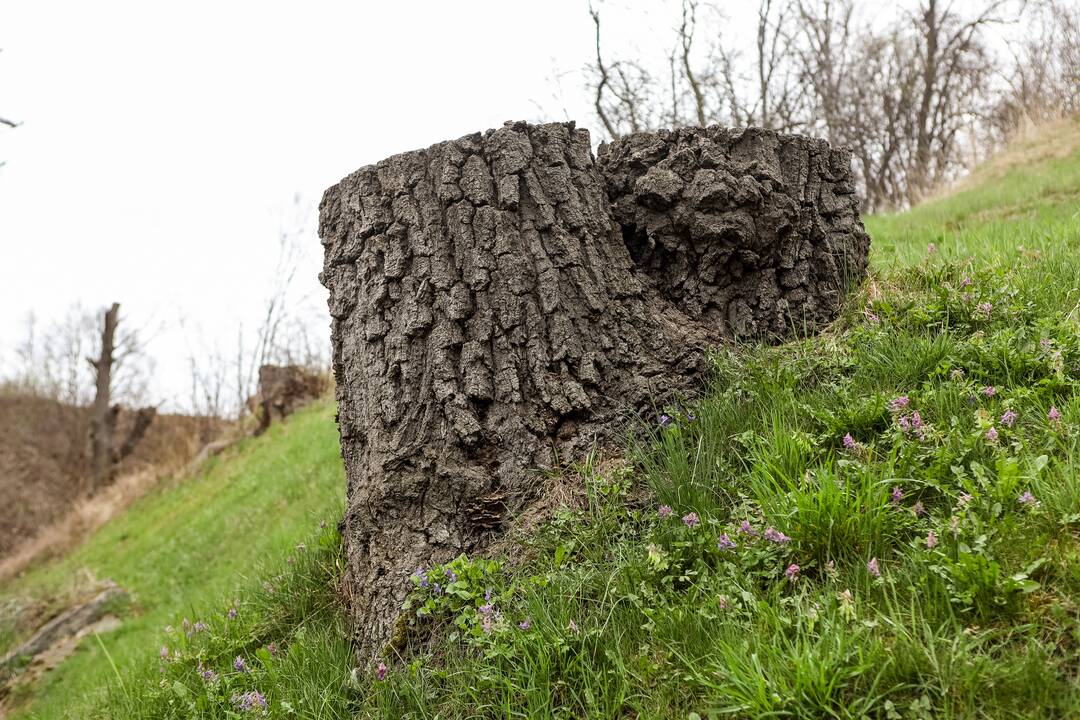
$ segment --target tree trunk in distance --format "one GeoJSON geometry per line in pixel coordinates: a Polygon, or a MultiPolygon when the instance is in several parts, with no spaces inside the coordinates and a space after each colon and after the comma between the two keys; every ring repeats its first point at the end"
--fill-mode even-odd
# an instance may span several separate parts
{"type": "Polygon", "coordinates": [[[111,409],[110,397],[112,368],[114,363],[115,333],[118,322],[119,303],[113,303],[109,310],[105,312],[101,337],[101,349],[98,359],[87,359],[96,371],[95,396],[91,411],[89,427],[90,461],[90,473],[88,491],[92,492],[106,483],[111,471],[112,465],[115,422],[116,415],[111,409]]]}

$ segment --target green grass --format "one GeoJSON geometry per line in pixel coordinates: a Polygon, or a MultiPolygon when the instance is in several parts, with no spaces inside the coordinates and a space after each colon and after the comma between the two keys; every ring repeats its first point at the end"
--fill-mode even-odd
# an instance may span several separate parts
{"type": "MultiPolygon", "coordinates": [[[[276,718],[916,718],[1069,718],[1080,714],[1080,249],[1080,139],[1071,153],[1026,151],[978,171],[962,190],[904,213],[867,219],[874,244],[871,276],[828,333],[775,348],[732,347],[717,352],[715,378],[698,401],[664,409],[675,421],[635,428],[627,467],[602,473],[592,457],[576,468],[582,506],[562,510],[503,558],[461,558],[412,578],[406,643],[380,659],[387,670],[355,665],[334,591],[341,566],[340,540],[333,528],[306,535],[299,520],[281,534],[277,565],[233,592],[249,561],[200,568],[204,586],[175,585],[188,598],[147,611],[114,639],[121,676],[74,680],[96,657],[88,647],[43,688],[34,706],[43,717],[158,718],[226,718],[263,713],[276,718]],[[180,624],[184,615],[208,625],[189,636],[180,624]],[[106,680],[109,694],[89,703],[106,680]],[[304,550],[283,549],[305,537],[304,550]],[[235,602],[235,620],[223,614],[235,602]]],[[[324,407],[285,427],[285,437],[325,436],[327,447],[309,461],[334,476],[326,484],[341,492],[330,411],[324,407]]],[[[257,441],[213,472],[250,473],[263,454],[281,451],[281,440],[257,441]]],[[[145,538],[145,571],[148,582],[166,579],[160,536],[145,538]]],[[[92,540],[102,563],[113,562],[121,534],[112,526],[92,540]]],[[[208,489],[192,483],[146,501],[172,507],[172,493],[189,493],[196,507],[208,489]]],[[[1075,121],[1034,142],[1035,150],[1080,135],[1075,121]]],[[[27,583],[59,578],[81,562],[73,558],[27,583]]],[[[250,532],[224,532],[216,541],[236,548],[250,532]]],[[[267,505],[287,484],[265,487],[267,505]]],[[[234,521],[234,501],[214,511],[234,521]]]]}
{"type": "Polygon", "coordinates": [[[114,675],[109,656],[122,676],[132,673],[160,648],[162,628],[186,615],[227,612],[235,587],[262,571],[264,563],[279,564],[292,547],[315,531],[319,522],[339,515],[344,482],[332,403],[320,402],[256,439],[247,440],[212,461],[196,476],[161,488],[138,501],[63,560],[33,570],[4,588],[3,595],[43,598],[64,594],[70,579],[88,570],[94,577],[112,579],[132,594],[133,601],[119,629],[101,636],[101,644],[91,637],[83,641],[74,655],[48,674],[38,688],[16,690],[16,695],[25,694],[29,704],[22,709],[27,717],[82,717],[114,675]]]}

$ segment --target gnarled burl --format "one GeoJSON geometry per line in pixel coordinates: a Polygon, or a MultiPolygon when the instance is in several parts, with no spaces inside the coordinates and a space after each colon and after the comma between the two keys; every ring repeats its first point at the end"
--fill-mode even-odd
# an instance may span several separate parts
{"type": "Polygon", "coordinates": [[[611,441],[624,420],[677,392],[691,391],[707,370],[705,350],[739,334],[774,338],[806,310],[813,326],[835,315],[845,285],[864,270],[868,241],[858,218],[846,157],[820,142],[759,131],[693,130],[631,136],[602,149],[599,164],[592,156],[588,133],[570,123],[508,125],[399,155],[353,173],[327,191],[320,206],[320,232],[326,253],[322,280],[330,293],[339,429],[348,482],[344,527],[347,561],[344,581],[359,653],[376,656],[390,637],[412,570],[480,548],[544,489],[545,469],[580,457],[594,443],[611,441]]]}

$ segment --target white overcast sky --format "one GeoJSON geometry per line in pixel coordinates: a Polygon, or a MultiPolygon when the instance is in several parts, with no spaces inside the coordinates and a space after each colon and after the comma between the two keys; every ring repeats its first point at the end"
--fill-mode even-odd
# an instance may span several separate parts
{"type": "MultiPolygon", "coordinates": [[[[186,401],[188,354],[216,344],[227,353],[241,321],[253,329],[264,304],[282,222],[297,193],[314,207],[324,189],[357,168],[393,154],[518,119],[575,119],[584,127],[596,127],[580,72],[594,51],[586,0],[408,0],[364,1],[186,0],[182,2],[99,0],[0,0],[0,115],[24,123],[0,133],[0,265],[0,363],[10,360],[31,310],[44,324],[62,315],[75,302],[94,308],[119,300],[131,325],[159,328],[148,350],[158,363],[152,399],[172,405],[186,401]]],[[[606,43],[616,49],[668,40],[674,17],[662,2],[604,2],[606,43]]],[[[313,214],[307,227],[309,256],[300,280],[304,292],[325,309],[324,293],[316,277],[321,261],[313,214]]],[[[721,2],[731,19],[750,20],[751,3],[721,2]]]]}

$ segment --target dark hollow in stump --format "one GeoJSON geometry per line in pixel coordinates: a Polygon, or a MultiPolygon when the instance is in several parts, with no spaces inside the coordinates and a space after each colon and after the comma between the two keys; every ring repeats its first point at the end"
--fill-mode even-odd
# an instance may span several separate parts
{"type": "MultiPolygon", "coordinates": [[[[329,290],[339,426],[348,481],[344,536],[347,557],[344,584],[359,654],[370,657],[384,652],[414,569],[483,547],[520,510],[543,492],[544,470],[581,457],[590,446],[610,442],[625,419],[677,393],[693,391],[707,369],[704,351],[732,335],[731,328],[657,281],[665,263],[631,251],[613,215],[604,181],[592,156],[588,133],[569,123],[531,125],[521,122],[395,156],[357,171],[326,191],[320,207],[320,232],[326,255],[321,280],[329,290]]],[[[857,222],[847,242],[853,255],[866,252],[865,236],[857,222]]],[[[642,160],[607,167],[611,178],[642,170],[642,160]]],[[[824,166],[809,164],[805,172],[818,173],[824,166]]],[[[772,253],[785,263],[783,250],[772,253]]]]}
{"type": "Polygon", "coordinates": [[[774,341],[790,335],[811,332],[835,318],[846,290],[865,273],[870,240],[860,221],[848,150],[834,149],[826,141],[754,128],[734,129],[714,126],[632,134],[600,148],[597,164],[606,183],[613,210],[634,261],[655,283],[658,291],[693,317],[720,328],[723,335],[742,339],[774,341]]]}

